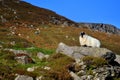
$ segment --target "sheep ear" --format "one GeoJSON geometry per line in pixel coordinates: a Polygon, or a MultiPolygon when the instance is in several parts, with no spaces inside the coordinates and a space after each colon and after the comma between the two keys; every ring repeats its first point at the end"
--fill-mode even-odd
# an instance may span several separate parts
{"type": "Polygon", "coordinates": [[[83,32],[83,35],[85,35],[85,32],[83,32]]]}
{"type": "Polygon", "coordinates": [[[85,35],[85,32],[82,31],[80,34],[81,35],[85,35]]]}

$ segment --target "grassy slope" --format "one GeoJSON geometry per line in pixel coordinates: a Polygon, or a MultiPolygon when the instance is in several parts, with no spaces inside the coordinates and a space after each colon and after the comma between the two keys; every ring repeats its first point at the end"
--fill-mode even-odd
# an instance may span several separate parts
{"type": "Polygon", "coordinates": [[[84,28],[68,27],[63,27],[57,26],[47,27],[47,28],[43,26],[38,26],[38,27],[40,30],[40,34],[36,35],[35,32],[36,30],[35,29],[25,28],[21,27],[17,29],[17,33],[21,33],[22,34],[21,37],[29,41],[34,44],[38,47],[43,48],[53,49],[57,48],[59,42],[63,42],[67,44],[67,45],[76,46],[80,46],[78,38],[79,37],[79,33],[82,31],[84,31],[88,34],[94,37],[95,37],[101,41],[102,45],[101,47],[104,47],[109,49],[118,54],[120,54],[120,36],[116,35],[103,33],[96,31],[89,30],[84,28]],[[29,38],[26,37],[29,36],[29,38]]]}
{"type": "MultiPolygon", "coordinates": [[[[8,8],[3,7],[5,6],[0,5],[1,9],[0,11],[0,15],[4,15],[2,16],[4,17],[8,20],[8,23],[5,25],[7,26],[5,29],[5,26],[0,24],[1,26],[0,37],[1,41],[0,39],[1,42],[2,40],[8,42],[13,41],[13,40],[19,43],[20,44],[22,44],[18,42],[22,42],[22,43],[24,47],[24,40],[27,43],[31,42],[32,43],[38,47],[45,48],[55,49],[57,46],[59,42],[63,42],[69,45],[75,45],[79,46],[79,42],[78,39],[80,31],[84,31],[88,34],[97,38],[100,39],[101,43],[102,43],[102,47],[108,48],[109,49],[118,54],[120,54],[120,49],[119,51],[120,45],[120,36],[114,35],[109,35],[107,34],[94,31],[93,31],[86,29],[71,27],[66,27],[64,28],[60,26],[51,25],[51,23],[49,23],[51,19],[49,16],[53,16],[57,18],[57,20],[61,20],[61,18],[64,19],[62,22],[67,21],[70,23],[72,23],[77,24],[69,20],[64,17],[60,16],[57,14],[49,10],[41,8],[39,8],[28,3],[22,2],[20,2],[20,4],[15,3],[11,2],[6,2],[6,5],[9,5],[7,6],[12,8],[10,9],[8,8]],[[2,36],[10,32],[8,29],[8,27],[15,26],[17,26],[16,23],[19,24],[17,25],[22,27],[17,27],[16,32],[21,34],[23,35],[19,36],[23,38],[19,38],[19,37],[15,35],[16,36],[2,36]],[[35,35],[35,32],[36,30],[32,28],[25,28],[25,23],[28,26],[37,24],[36,27],[40,28],[40,33],[39,35],[35,35]],[[16,14],[12,14],[14,13],[11,9],[13,9],[16,11],[16,14]],[[18,18],[14,20],[14,17],[17,16],[18,18]],[[40,25],[41,23],[46,23],[44,24],[40,25]],[[6,16],[3,14],[5,14],[5,12],[7,16],[6,16]],[[10,24],[9,22],[10,20],[11,22],[10,24]],[[12,23],[13,22],[15,23],[12,23]],[[46,24],[48,25],[45,25],[46,24]],[[50,27],[51,26],[53,27],[50,27]]],[[[83,26],[82,24],[81,26],[83,26]]]]}
{"type": "Polygon", "coordinates": [[[13,46],[18,47],[23,47],[23,48],[27,47],[31,47],[33,45],[31,43],[26,40],[19,37],[15,35],[10,35],[11,32],[10,31],[8,27],[4,27],[0,26],[0,45],[1,45],[5,48],[12,48],[13,47],[12,42],[15,42],[15,45],[13,46]]]}

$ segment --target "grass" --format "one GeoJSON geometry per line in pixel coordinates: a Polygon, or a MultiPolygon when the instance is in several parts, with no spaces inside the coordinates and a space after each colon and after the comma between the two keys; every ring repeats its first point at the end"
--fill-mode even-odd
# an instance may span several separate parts
{"type": "MultiPolygon", "coordinates": [[[[79,32],[84,31],[88,34],[99,39],[101,42],[103,47],[107,48],[118,54],[120,53],[120,50],[118,49],[120,46],[119,42],[120,44],[119,37],[116,35],[112,35],[112,33],[109,37],[107,34],[98,32],[94,32],[87,29],[82,28],[66,27],[54,26],[47,28],[41,27],[43,26],[38,26],[38,27],[40,30],[40,34],[36,35],[35,33],[34,35],[35,29],[22,27],[18,27],[16,31],[16,33],[21,33],[22,36],[12,35],[14,36],[8,36],[6,35],[10,32],[9,31],[8,29],[4,27],[0,27],[1,33],[0,31],[0,35],[1,41],[0,39],[0,44],[3,45],[3,48],[10,48],[18,50],[24,50],[31,54],[32,58],[34,59],[36,63],[35,64],[31,64],[23,65],[19,64],[14,60],[10,60],[12,57],[13,56],[5,53],[10,53],[8,52],[1,51],[0,56],[0,60],[1,64],[6,66],[7,64],[11,69],[12,67],[11,72],[6,72],[6,71],[4,72],[4,68],[2,69],[1,67],[1,72],[5,73],[6,73],[5,77],[3,78],[8,78],[7,76],[11,74],[12,74],[12,72],[22,74],[29,75],[33,75],[33,77],[39,76],[43,74],[46,74],[42,76],[44,76],[46,80],[50,80],[54,79],[59,80],[72,80],[72,79],[69,74],[67,66],[68,65],[75,61],[74,60],[61,54],[55,54],[55,50],[60,42],[63,42],[68,45],[73,46],[80,46],[78,38],[79,36],[79,32]],[[50,60],[39,60],[36,56],[38,52],[41,52],[45,54],[49,54],[51,57],[48,59],[50,60]],[[37,66],[39,67],[37,71],[36,69],[35,72],[30,73],[25,70],[29,67],[34,67],[32,66],[37,66]],[[51,69],[50,71],[42,69],[45,66],[51,67],[51,69]],[[15,45],[13,45],[9,44],[13,41],[15,41],[15,45]],[[28,36],[29,36],[29,38],[25,37],[28,36]],[[4,35],[6,36],[3,36],[4,35]]],[[[104,60],[91,58],[86,58],[85,61],[89,64],[87,67],[88,70],[87,71],[88,74],[92,74],[92,69],[95,69],[93,68],[98,67],[104,65],[104,60]],[[97,63],[100,61],[102,63],[97,63]],[[89,62],[90,61],[92,62],[89,62]]],[[[12,77],[14,77],[13,74],[12,77]]]]}
{"type": "Polygon", "coordinates": [[[13,53],[8,51],[0,50],[0,80],[13,80],[15,77],[14,73],[13,68],[17,62],[14,60],[14,54],[13,53]]]}
{"type": "Polygon", "coordinates": [[[26,69],[30,67],[37,66],[43,66],[47,64],[48,63],[45,59],[41,60],[37,57],[37,53],[40,52],[44,53],[42,54],[52,55],[54,52],[54,50],[51,50],[39,48],[35,47],[30,47],[32,48],[13,48],[16,50],[24,50],[28,52],[29,54],[30,52],[31,57],[34,59],[35,63],[33,64],[28,64],[24,65],[18,64],[19,67],[26,69]]]}
{"type": "Polygon", "coordinates": [[[31,53],[36,53],[41,52],[45,54],[49,54],[49,55],[55,52],[55,50],[46,49],[34,47],[26,48],[21,48],[15,47],[12,49],[19,50],[24,50],[31,53]]]}
{"type": "Polygon", "coordinates": [[[94,68],[102,66],[107,64],[107,61],[105,59],[97,57],[85,56],[87,57],[83,57],[82,61],[83,59],[83,63],[84,62],[87,64],[88,68],[94,68]]]}
{"type": "Polygon", "coordinates": [[[94,75],[93,70],[94,69],[101,67],[103,67],[103,66],[108,64],[106,60],[102,58],[96,57],[86,56],[82,58],[83,61],[86,65],[86,73],[89,75],[94,75]]]}
{"type": "Polygon", "coordinates": [[[109,35],[101,32],[95,31],[90,30],[85,28],[67,27],[64,27],[52,25],[52,27],[46,28],[41,27],[43,26],[38,26],[39,30],[40,28],[40,33],[41,34],[37,35],[34,34],[35,30],[26,28],[22,28],[22,27],[17,29],[17,33],[22,33],[23,36],[21,37],[27,40],[36,46],[40,48],[55,49],[56,49],[59,43],[62,42],[63,42],[68,45],[73,46],[80,46],[79,39],[78,40],[79,36],[79,33],[82,31],[86,32],[87,34],[96,38],[100,40],[101,44],[101,48],[102,47],[109,49],[117,54],[120,54],[120,40],[119,42],[120,37],[117,35],[112,35],[114,34],[109,35]],[[31,37],[28,39],[25,37],[27,36],[31,37]]]}
{"type": "Polygon", "coordinates": [[[34,78],[42,75],[44,77],[43,80],[53,80],[51,79],[58,80],[73,80],[73,79],[70,75],[67,68],[69,67],[66,67],[75,61],[72,59],[71,58],[59,53],[60,54],[52,54],[48,60],[44,61],[37,60],[35,64],[29,64],[25,65],[17,64],[13,71],[15,72],[13,73],[19,73],[17,74],[32,76],[34,78]],[[35,69],[36,70],[32,72],[28,72],[25,70],[29,67],[34,67],[32,66],[36,67],[36,66],[39,68],[35,69]],[[50,70],[45,70],[44,67],[46,66],[50,67],[50,70]]]}
{"type": "Polygon", "coordinates": [[[44,70],[40,68],[37,69],[38,72],[39,70],[41,75],[42,74],[45,79],[45,80],[49,80],[53,79],[58,80],[73,80],[73,79],[70,75],[68,71],[67,66],[74,62],[74,60],[69,57],[66,56],[62,54],[58,53],[59,54],[52,54],[48,61],[48,64],[46,66],[50,67],[50,70],[44,70]]]}
{"type": "MultiPolygon", "coordinates": [[[[48,64],[48,63],[45,59],[44,61],[37,58],[37,56],[33,56],[33,57],[35,61],[35,63],[34,64],[30,63],[32,64],[21,64],[16,62],[14,58],[15,57],[14,53],[8,51],[0,50],[0,64],[1,68],[0,69],[0,77],[1,79],[0,80],[13,80],[15,77],[16,72],[17,74],[26,75],[30,76],[34,78],[37,76],[39,76],[39,72],[38,71],[36,72],[29,72],[25,71],[28,69],[26,68],[33,67],[42,67],[48,64]]],[[[34,52],[33,50],[32,52],[34,52]]]]}

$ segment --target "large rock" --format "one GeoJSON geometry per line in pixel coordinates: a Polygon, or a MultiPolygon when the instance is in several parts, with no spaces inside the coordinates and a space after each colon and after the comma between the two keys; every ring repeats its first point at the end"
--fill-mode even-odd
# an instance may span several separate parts
{"type": "Polygon", "coordinates": [[[62,53],[66,55],[75,59],[79,59],[85,56],[101,57],[102,57],[108,60],[108,61],[112,61],[117,57],[115,55],[112,51],[105,48],[98,48],[84,47],[73,46],[69,46],[63,43],[60,43],[58,46],[57,50],[55,51],[58,53],[62,53]]]}

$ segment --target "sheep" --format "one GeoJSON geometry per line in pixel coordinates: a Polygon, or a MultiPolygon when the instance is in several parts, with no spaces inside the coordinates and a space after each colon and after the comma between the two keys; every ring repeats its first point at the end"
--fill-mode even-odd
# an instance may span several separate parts
{"type": "Polygon", "coordinates": [[[101,44],[99,40],[90,36],[86,34],[84,33],[86,32],[81,32],[79,38],[80,45],[84,47],[100,47],[101,44]]]}

